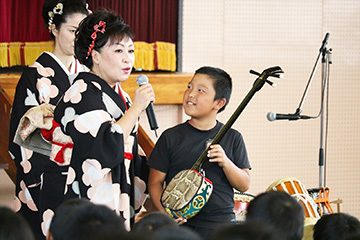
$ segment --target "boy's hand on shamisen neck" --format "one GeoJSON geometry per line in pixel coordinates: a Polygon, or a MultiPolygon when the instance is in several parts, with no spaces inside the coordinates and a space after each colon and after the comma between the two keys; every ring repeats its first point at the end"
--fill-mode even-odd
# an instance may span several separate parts
{"type": "Polygon", "coordinates": [[[227,167],[225,166],[231,162],[231,161],[227,156],[225,152],[222,147],[218,144],[210,145],[207,156],[209,158],[209,162],[213,162],[216,163],[222,168],[227,167]]]}

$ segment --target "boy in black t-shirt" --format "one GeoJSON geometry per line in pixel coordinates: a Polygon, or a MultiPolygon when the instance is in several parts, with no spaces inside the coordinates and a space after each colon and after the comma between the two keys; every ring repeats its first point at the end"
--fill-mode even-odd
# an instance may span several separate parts
{"type": "MultiPolygon", "coordinates": [[[[190,120],[166,130],[158,140],[149,159],[150,171],[148,186],[152,202],[159,211],[165,211],[160,202],[164,181],[167,185],[173,177],[179,172],[186,169],[190,169],[206,147],[206,143],[216,135],[223,125],[216,119],[217,113],[223,111],[229,100],[232,88],[231,77],[223,70],[211,67],[202,67],[196,71],[184,94],[183,101],[183,107],[190,120]]],[[[213,193],[204,208],[194,217],[187,221],[183,219],[176,219],[178,223],[183,223],[197,232],[206,239],[209,234],[220,225],[232,222],[235,218],[233,211],[233,187],[243,193],[249,188],[250,180],[249,170],[250,166],[247,155],[245,144],[240,133],[233,129],[229,129],[220,142],[211,146],[208,152],[209,161],[205,162],[203,166],[206,176],[213,182],[213,193]]]]}

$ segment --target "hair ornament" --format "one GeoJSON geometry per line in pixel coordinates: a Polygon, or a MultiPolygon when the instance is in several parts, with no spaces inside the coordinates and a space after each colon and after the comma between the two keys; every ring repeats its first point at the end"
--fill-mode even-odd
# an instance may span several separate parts
{"type": "Polygon", "coordinates": [[[53,23],[53,19],[55,15],[55,14],[60,15],[64,14],[63,13],[63,4],[61,3],[57,3],[55,7],[54,6],[53,10],[48,12],[49,19],[48,24],[49,31],[51,31],[51,27],[53,23]]]}
{"type": "Polygon", "coordinates": [[[106,26],[106,22],[105,22],[101,20],[98,24],[95,24],[93,28],[94,30],[94,31],[91,35],[92,41],[88,49],[86,60],[90,55],[95,45],[96,37],[97,39],[97,33],[104,33],[105,31],[106,26]]]}
{"type": "Polygon", "coordinates": [[[90,15],[92,12],[89,8],[89,4],[87,2],[85,6],[86,8],[86,9],[90,15]]]}

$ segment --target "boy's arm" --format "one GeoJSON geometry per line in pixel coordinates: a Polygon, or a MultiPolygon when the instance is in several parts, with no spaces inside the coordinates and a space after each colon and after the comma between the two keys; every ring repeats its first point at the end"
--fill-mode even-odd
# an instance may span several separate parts
{"type": "Polygon", "coordinates": [[[228,180],[232,186],[232,187],[241,192],[245,192],[249,189],[250,183],[250,174],[249,169],[241,169],[236,166],[233,162],[229,160],[228,163],[223,166],[223,170],[228,180]]]}
{"type": "Polygon", "coordinates": [[[227,156],[222,147],[218,144],[213,144],[215,145],[210,146],[210,150],[208,152],[209,162],[217,163],[223,170],[225,175],[232,187],[241,192],[244,192],[248,190],[250,185],[250,174],[249,169],[241,169],[234,164],[227,156]]]}
{"type": "Polygon", "coordinates": [[[151,200],[156,209],[160,211],[165,212],[165,210],[162,206],[160,201],[161,195],[163,191],[163,186],[165,179],[166,175],[167,174],[152,168],[150,168],[150,171],[148,181],[148,188],[151,200]]]}

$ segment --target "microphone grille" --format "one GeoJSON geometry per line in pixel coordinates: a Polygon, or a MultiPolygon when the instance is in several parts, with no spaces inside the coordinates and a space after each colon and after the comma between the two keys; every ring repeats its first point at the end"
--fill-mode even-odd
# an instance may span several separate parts
{"type": "Polygon", "coordinates": [[[140,75],[138,76],[136,81],[139,86],[149,83],[149,80],[147,76],[142,74],[143,75],[140,75]]]}
{"type": "Polygon", "coordinates": [[[270,112],[268,112],[267,117],[267,118],[269,121],[273,121],[276,120],[276,113],[270,112]]]}

